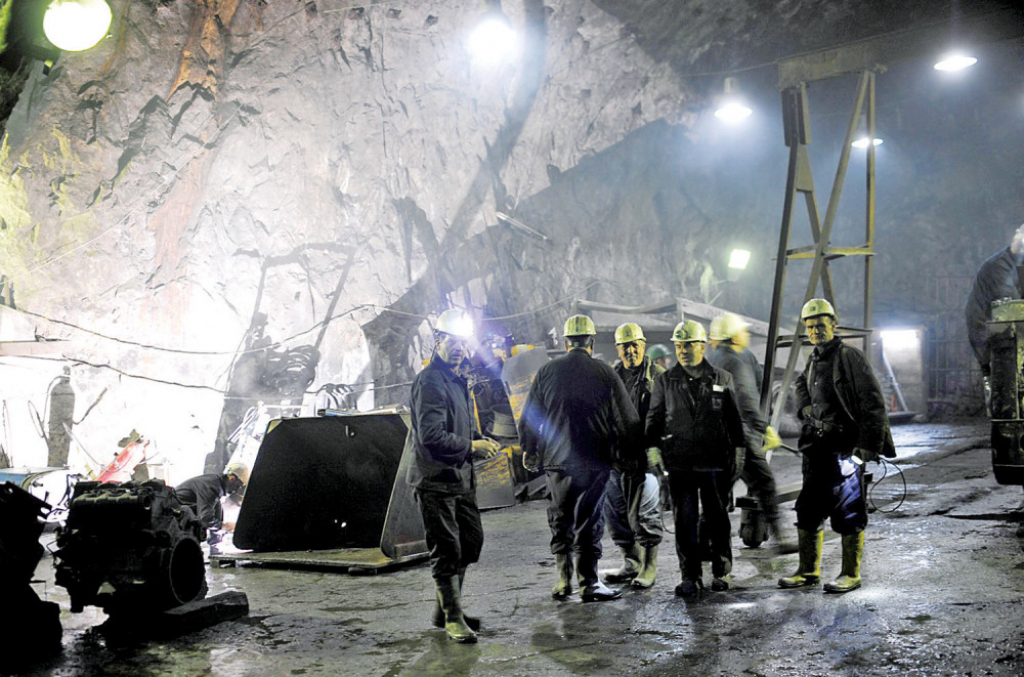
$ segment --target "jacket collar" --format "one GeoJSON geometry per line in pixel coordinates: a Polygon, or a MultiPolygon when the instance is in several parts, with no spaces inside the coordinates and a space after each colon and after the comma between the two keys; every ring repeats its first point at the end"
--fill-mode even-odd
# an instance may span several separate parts
{"type": "Polygon", "coordinates": [[[442,360],[435,354],[432,358],[430,366],[438,371],[446,377],[447,379],[458,382],[465,382],[465,379],[456,373],[452,367],[442,360]]]}

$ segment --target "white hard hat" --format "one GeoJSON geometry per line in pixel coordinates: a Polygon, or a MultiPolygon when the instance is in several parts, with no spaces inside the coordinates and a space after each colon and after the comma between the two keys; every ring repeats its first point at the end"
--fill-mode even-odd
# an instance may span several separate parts
{"type": "Polygon", "coordinates": [[[458,309],[449,309],[442,312],[437,321],[435,328],[436,331],[463,338],[469,338],[473,336],[473,323],[471,318],[465,311],[458,309]]]}

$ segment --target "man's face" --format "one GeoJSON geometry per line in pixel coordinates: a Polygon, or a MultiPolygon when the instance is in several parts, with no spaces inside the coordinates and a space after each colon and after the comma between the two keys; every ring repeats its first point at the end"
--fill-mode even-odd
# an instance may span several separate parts
{"type": "Polygon", "coordinates": [[[806,331],[811,342],[814,346],[825,344],[833,339],[835,327],[835,320],[831,316],[825,315],[818,316],[809,318],[804,321],[806,331]]]}
{"type": "Polygon", "coordinates": [[[616,344],[616,349],[619,357],[626,368],[635,368],[641,364],[645,354],[645,341],[634,341],[626,343],[616,344]]]}
{"type": "Polygon", "coordinates": [[[240,478],[234,474],[230,474],[227,476],[228,480],[227,483],[228,493],[235,493],[241,490],[244,486],[244,485],[240,478]]]}
{"type": "Polygon", "coordinates": [[[694,367],[699,365],[703,360],[706,347],[705,343],[698,341],[691,341],[687,342],[676,342],[675,346],[677,358],[682,365],[686,367],[694,367]]]}
{"type": "Polygon", "coordinates": [[[459,366],[466,356],[468,339],[441,332],[436,340],[436,353],[439,359],[454,369],[459,366]]]}

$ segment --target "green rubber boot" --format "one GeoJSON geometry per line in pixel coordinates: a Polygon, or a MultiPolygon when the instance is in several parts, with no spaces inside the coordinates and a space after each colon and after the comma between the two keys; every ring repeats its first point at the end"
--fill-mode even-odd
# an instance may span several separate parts
{"type": "Polygon", "coordinates": [[[601,576],[606,583],[624,583],[634,580],[640,572],[642,567],[642,550],[638,544],[634,543],[630,548],[621,548],[624,558],[624,562],[621,568],[615,571],[606,572],[601,576]]]}
{"type": "Polygon", "coordinates": [[[652,587],[656,580],[656,570],[658,550],[658,546],[654,545],[645,548],[641,548],[642,560],[642,567],[640,571],[632,581],[632,587],[642,589],[648,589],[652,587]]]}
{"type": "Polygon", "coordinates": [[[863,531],[856,534],[843,535],[841,540],[842,548],[842,570],[840,575],[835,581],[825,584],[824,589],[826,593],[846,593],[861,587],[862,582],[860,572],[864,543],[864,535],[863,531]]]}
{"type": "Polygon", "coordinates": [[[445,616],[445,623],[444,628],[449,638],[460,643],[477,643],[477,635],[466,623],[462,614],[459,590],[459,577],[455,575],[435,580],[438,593],[445,616]]]}
{"type": "MultiPolygon", "coordinates": [[[[446,620],[444,612],[441,606],[441,598],[439,592],[436,595],[436,602],[432,616],[432,624],[438,628],[444,628],[446,620]]],[[[479,618],[473,617],[463,612],[463,617],[466,624],[474,631],[480,630],[480,622],[479,618]]],[[[464,582],[466,569],[459,569],[459,583],[460,601],[461,599],[461,593],[464,582]]]]}
{"type": "Polygon", "coordinates": [[[798,543],[799,563],[797,571],[791,577],[783,577],[778,580],[779,587],[789,589],[807,587],[817,585],[820,581],[820,564],[824,535],[823,531],[809,532],[798,528],[798,543]]]}
{"type": "Polygon", "coordinates": [[[556,585],[552,589],[551,594],[554,599],[561,600],[567,599],[572,592],[572,580],[574,572],[574,566],[571,552],[570,554],[556,554],[556,571],[558,578],[556,585]]]}

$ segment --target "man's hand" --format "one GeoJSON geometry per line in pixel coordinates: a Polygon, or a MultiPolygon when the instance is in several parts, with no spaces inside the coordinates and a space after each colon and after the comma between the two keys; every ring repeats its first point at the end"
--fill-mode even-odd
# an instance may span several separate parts
{"type": "Polygon", "coordinates": [[[665,469],[662,457],[659,450],[654,447],[652,447],[646,450],[647,460],[647,472],[660,476],[664,474],[665,469]]]}
{"type": "Polygon", "coordinates": [[[540,459],[539,454],[524,453],[523,458],[523,465],[526,470],[532,473],[540,472],[540,459]]]}
{"type": "Polygon", "coordinates": [[[500,444],[494,440],[489,438],[482,438],[477,440],[473,440],[471,452],[474,458],[478,460],[483,460],[492,458],[500,452],[501,448],[500,444]]]}
{"type": "Polygon", "coordinates": [[[768,426],[764,435],[762,451],[768,451],[779,447],[782,443],[781,437],[772,426],[768,426]]]}
{"type": "Polygon", "coordinates": [[[863,448],[857,447],[853,449],[852,455],[865,463],[878,461],[878,454],[863,448]]]}

